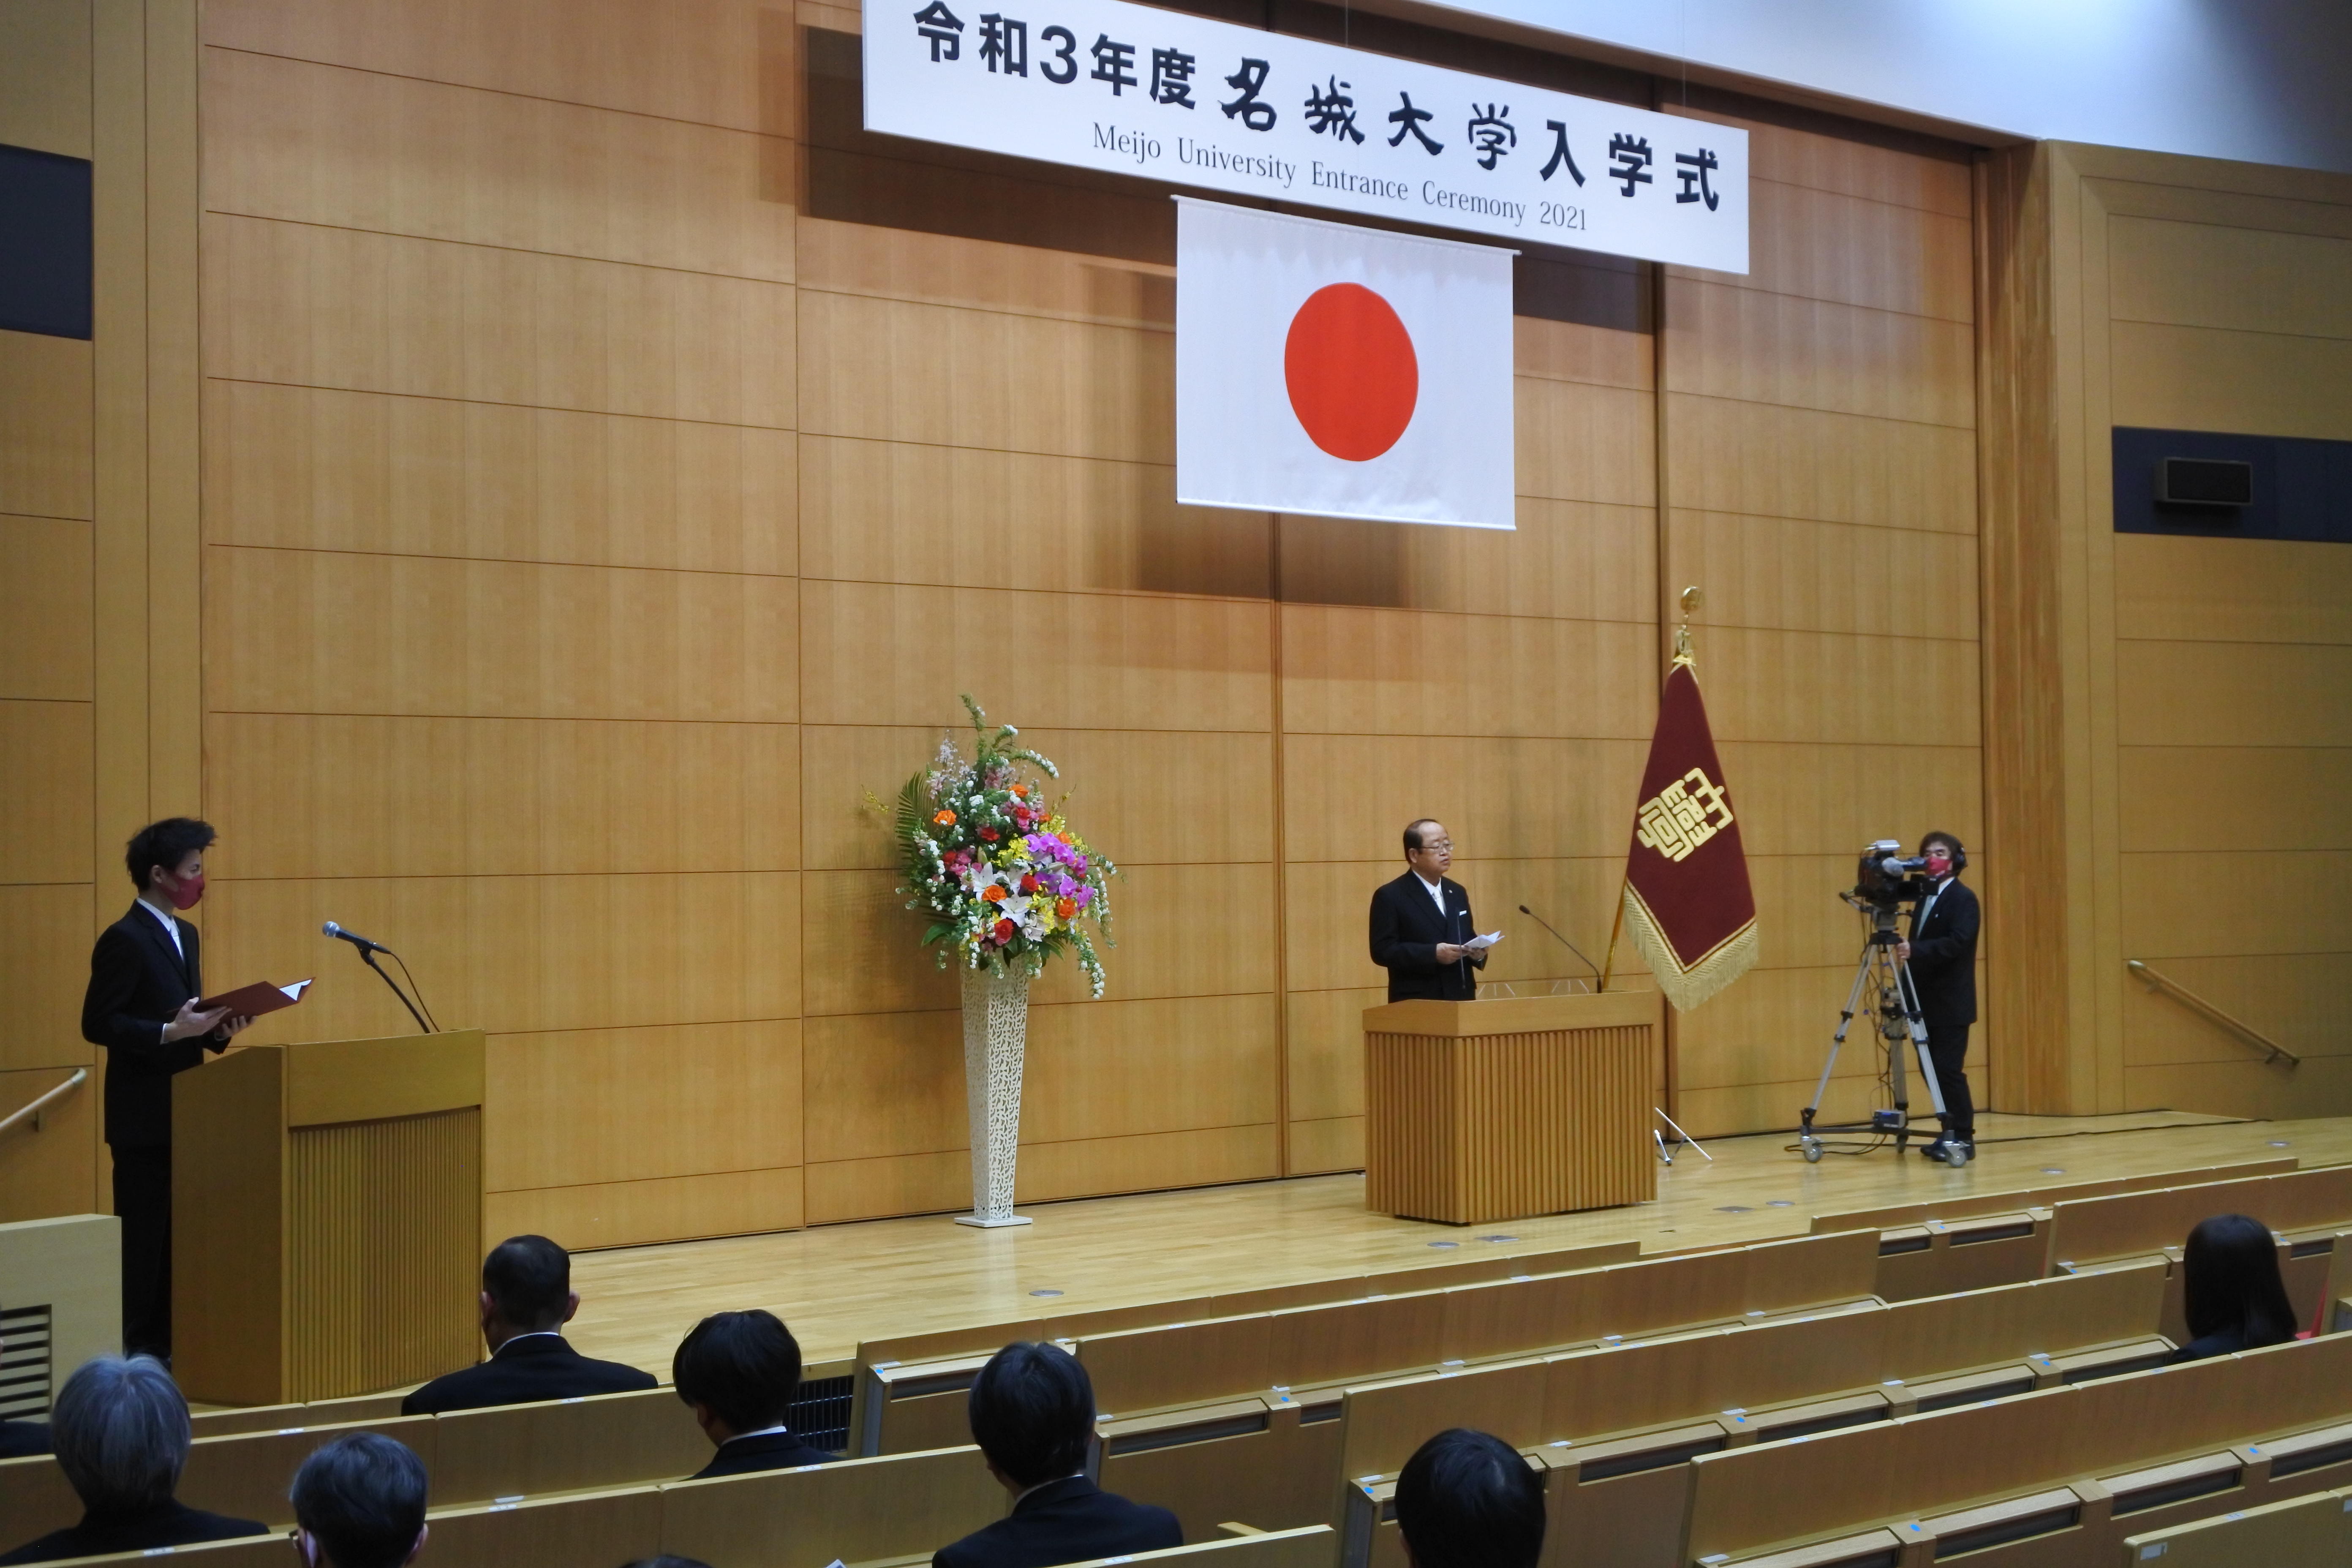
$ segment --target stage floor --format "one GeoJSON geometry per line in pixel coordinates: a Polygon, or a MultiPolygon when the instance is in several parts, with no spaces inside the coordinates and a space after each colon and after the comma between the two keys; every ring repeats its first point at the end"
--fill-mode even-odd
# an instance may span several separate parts
{"type": "Polygon", "coordinates": [[[1687,1150],[1660,1173],[1659,1199],[1644,1205],[1464,1229],[1367,1213],[1360,1175],[1321,1176],[1033,1205],[1034,1226],[987,1232],[952,1225],[945,1215],[845,1224],[786,1233],[584,1253],[574,1258],[574,1284],[584,1300],[570,1335],[585,1353],[632,1363],[666,1377],[676,1342],[704,1312],[765,1306],[791,1325],[812,1368],[852,1356],[859,1341],[1055,1310],[1117,1306],[1462,1259],[1469,1249],[1494,1247],[1515,1252],[1633,1237],[1649,1252],[1806,1233],[1814,1215],[1957,1194],[2020,1190],[2064,1179],[2086,1181],[2293,1155],[2308,1166],[2352,1162],[2352,1118],[2256,1122],[2161,1111],[2083,1118],[1982,1115],[1977,1159],[1960,1172],[1885,1152],[1805,1165],[1784,1133],[1709,1142],[1713,1163],[1687,1150]]]}

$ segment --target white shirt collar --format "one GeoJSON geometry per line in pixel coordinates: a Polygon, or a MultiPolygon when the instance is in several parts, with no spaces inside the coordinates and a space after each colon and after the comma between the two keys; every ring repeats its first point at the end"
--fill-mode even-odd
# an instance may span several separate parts
{"type": "Polygon", "coordinates": [[[744,1440],[754,1437],[779,1435],[788,1435],[789,1429],[786,1425],[777,1425],[737,1434],[728,1439],[729,1443],[744,1440]]]}
{"type": "Polygon", "coordinates": [[[147,910],[150,914],[160,922],[176,950],[184,956],[184,952],[177,929],[177,920],[173,914],[150,902],[142,893],[136,900],[139,906],[147,910]]]}
{"type": "Polygon", "coordinates": [[[1441,913],[1444,911],[1444,880],[1442,877],[1434,883],[1423,876],[1415,868],[1412,873],[1432,897],[1437,901],[1441,913]]]}
{"type": "Polygon", "coordinates": [[[560,1339],[563,1338],[562,1331],[532,1331],[512,1335],[501,1343],[499,1349],[501,1352],[507,1346],[529,1338],[545,1337],[560,1339]]]}
{"type": "Polygon", "coordinates": [[[1083,1478],[1085,1472],[1081,1470],[1064,1477],[1051,1479],[1025,1489],[1016,1495],[1012,1505],[1016,1510],[1027,1497],[1048,1487],[1058,1485],[1062,1480],[1083,1478]]]}

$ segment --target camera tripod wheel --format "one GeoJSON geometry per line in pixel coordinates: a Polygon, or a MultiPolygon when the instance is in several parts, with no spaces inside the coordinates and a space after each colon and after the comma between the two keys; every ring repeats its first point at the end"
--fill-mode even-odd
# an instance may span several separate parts
{"type": "Polygon", "coordinates": [[[1950,1169],[1963,1168],[1969,1162],[1969,1152],[1966,1145],[1958,1142],[1948,1142],[1944,1163],[1950,1169]]]}
{"type": "Polygon", "coordinates": [[[1810,1133],[1801,1136],[1800,1146],[1802,1156],[1808,1163],[1818,1163],[1822,1157],[1823,1148],[1821,1141],[1810,1133]]]}

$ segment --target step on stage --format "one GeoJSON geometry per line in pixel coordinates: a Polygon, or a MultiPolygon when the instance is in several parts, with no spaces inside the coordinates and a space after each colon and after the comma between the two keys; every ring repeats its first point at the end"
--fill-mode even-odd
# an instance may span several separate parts
{"type": "Polygon", "coordinates": [[[1034,1205],[1035,1226],[992,1232],[956,1226],[944,1215],[845,1224],[782,1234],[582,1253],[573,1263],[583,1308],[568,1333],[584,1353],[625,1361],[666,1376],[677,1340],[705,1312],[764,1306],[793,1327],[813,1374],[852,1356],[859,1342],[969,1324],[1462,1261],[1480,1252],[1545,1252],[1579,1245],[1635,1240],[1646,1253],[1807,1234],[1814,1215],[2267,1160],[2294,1159],[2305,1167],[2352,1162],[2352,1118],[2289,1121],[2236,1121],[2179,1111],[2072,1118],[1985,1113],[1979,1118],[1978,1159],[1960,1172],[1888,1151],[1805,1164],[1789,1133],[1707,1142],[1712,1163],[1688,1151],[1659,1173],[1658,1200],[1629,1207],[1463,1228],[1393,1218],[1365,1210],[1361,1175],[1330,1175],[1034,1205]]]}

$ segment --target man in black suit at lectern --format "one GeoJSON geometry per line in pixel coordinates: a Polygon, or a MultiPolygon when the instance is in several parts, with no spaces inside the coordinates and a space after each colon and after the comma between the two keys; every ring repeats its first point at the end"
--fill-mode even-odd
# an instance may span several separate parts
{"type": "Polygon", "coordinates": [[[93,951],[81,1024],[86,1040],[107,1047],[103,1133],[112,1153],[112,1192],[121,1226],[123,1347],[127,1353],[147,1353],[167,1363],[171,1352],[172,1076],[200,1064],[206,1050],[219,1053],[249,1019],[229,1019],[224,1010],[200,1011],[194,1004],[203,994],[199,931],[173,912],[194,907],[204,892],[204,852],[215,843],[215,831],[205,822],[177,816],[149,825],[129,841],[125,862],[139,896],[123,917],[100,933],[93,951]]]}
{"type": "Polygon", "coordinates": [[[1459,1001],[1475,998],[1475,971],[1486,966],[1486,952],[1466,946],[1476,932],[1465,890],[1444,876],[1451,864],[1453,846],[1444,824],[1424,817],[1408,826],[1402,833],[1408,872],[1375,891],[1370,915],[1370,946],[1372,961],[1389,971],[1389,1001],[1421,998],[1459,1001]]]}

